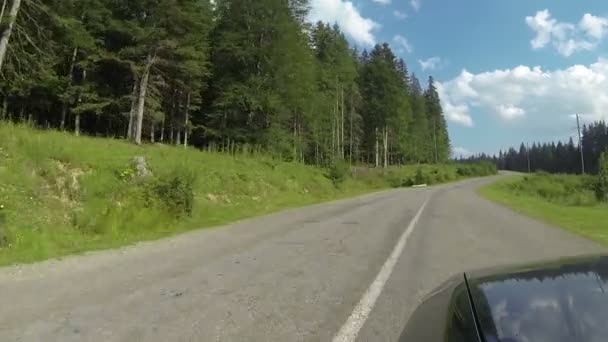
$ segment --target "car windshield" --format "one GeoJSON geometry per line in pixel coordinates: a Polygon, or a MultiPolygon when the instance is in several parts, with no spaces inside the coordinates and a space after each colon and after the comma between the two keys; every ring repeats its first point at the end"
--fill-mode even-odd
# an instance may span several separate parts
{"type": "Polygon", "coordinates": [[[496,341],[513,342],[595,342],[605,341],[608,334],[608,295],[604,292],[608,287],[605,279],[596,272],[568,273],[549,277],[540,272],[536,274],[532,273],[503,280],[481,282],[473,285],[473,293],[481,294],[474,298],[482,329],[490,342],[495,337],[496,341]]]}

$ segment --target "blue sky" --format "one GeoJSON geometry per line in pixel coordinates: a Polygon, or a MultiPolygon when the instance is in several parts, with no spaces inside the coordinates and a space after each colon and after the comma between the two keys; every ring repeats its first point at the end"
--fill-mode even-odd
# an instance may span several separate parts
{"type": "Polygon", "coordinates": [[[311,20],[321,20],[338,23],[353,43],[361,47],[371,47],[374,43],[389,42],[395,51],[408,62],[408,66],[423,82],[431,74],[440,82],[439,89],[450,130],[453,145],[457,153],[495,153],[510,146],[518,146],[520,142],[564,140],[575,136],[576,123],[571,114],[580,113],[585,122],[608,118],[608,2],[585,0],[568,1],[528,0],[470,0],[464,1],[436,0],[312,0],[311,20]]]}

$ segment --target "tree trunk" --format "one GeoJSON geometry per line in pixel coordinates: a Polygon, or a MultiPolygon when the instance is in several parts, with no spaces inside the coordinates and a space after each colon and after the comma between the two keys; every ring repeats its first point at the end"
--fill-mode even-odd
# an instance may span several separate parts
{"type": "Polygon", "coordinates": [[[80,114],[77,113],[75,116],[74,120],[75,126],[75,135],[78,136],[80,135],[80,114]]]}
{"type": "Polygon", "coordinates": [[[164,143],[165,124],[165,118],[164,115],[161,124],[160,141],[160,143],[164,143]]]}
{"type": "MultiPolygon", "coordinates": [[[[68,87],[65,92],[69,91],[69,87],[71,87],[73,80],[73,74],[78,53],[78,49],[76,46],[73,51],[70,62],[68,73],[68,87]]],[[[68,110],[68,106],[69,102],[67,98],[67,93],[65,98],[62,102],[62,106],[60,126],[60,130],[65,130],[65,124],[68,110]]]]}
{"type": "Polygon", "coordinates": [[[21,3],[21,0],[13,0],[11,7],[9,11],[8,19],[8,23],[4,27],[0,41],[0,72],[2,69],[3,63],[7,52],[10,38],[12,33],[13,27],[18,15],[21,3]]]}
{"type": "Polygon", "coordinates": [[[344,90],[345,89],[341,88],[341,137],[341,148],[340,152],[341,154],[341,158],[344,159],[345,155],[345,138],[344,140],[345,134],[344,136],[345,120],[344,109],[345,105],[344,94],[344,90]]]}
{"type": "Polygon", "coordinates": [[[437,143],[436,126],[436,122],[434,118],[433,120],[433,131],[434,149],[434,154],[435,162],[437,165],[438,161],[438,148],[437,143]]]}
{"type": "Polygon", "coordinates": [[[3,96],[1,112],[0,116],[0,120],[4,120],[8,118],[8,96],[6,95],[4,96],[3,96]]]}
{"type": "Polygon", "coordinates": [[[176,145],[180,145],[181,143],[181,130],[178,126],[177,130],[176,141],[176,145]]]}
{"type": "Polygon", "coordinates": [[[383,145],[384,143],[384,168],[387,168],[389,164],[388,160],[389,156],[388,151],[388,139],[389,135],[388,132],[388,128],[386,125],[384,128],[383,145]]]}
{"type": "Polygon", "coordinates": [[[298,157],[296,156],[298,155],[297,150],[297,117],[295,113],[294,112],[293,127],[293,158],[294,162],[297,161],[298,157]]]}
{"type": "MultiPolygon", "coordinates": [[[[75,119],[75,135],[78,136],[80,135],[80,113],[76,111],[74,121],[75,119]]],[[[83,84],[86,81],[87,73],[85,69],[83,69],[82,74],[82,80],[83,84]]],[[[79,92],[77,100],[77,105],[81,104],[82,98],[82,92],[79,92]]]]}
{"type": "Polygon", "coordinates": [[[331,145],[331,161],[333,162],[335,155],[335,151],[336,131],[336,115],[337,109],[335,105],[334,105],[332,114],[331,123],[332,136],[331,145]]]}
{"type": "Polygon", "coordinates": [[[380,164],[379,155],[379,140],[378,133],[378,129],[376,126],[375,131],[375,167],[378,168],[380,164]]]}
{"type": "Polygon", "coordinates": [[[2,19],[4,18],[5,11],[7,3],[8,0],[3,0],[2,9],[1,7],[0,14],[0,24],[2,23],[2,19]]]}
{"type": "Polygon", "coordinates": [[[350,105],[351,103],[350,110],[350,115],[349,126],[350,124],[349,131],[349,163],[352,167],[353,147],[353,113],[354,109],[353,100],[353,96],[351,92],[350,105]]]}
{"type": "Polygon", "coordinates": [[[317,135],[317,130],[316,125],[313,129],[313,134],[315,146],[315,165],[318,166],[320,165],[319,160],[319,138],[317,135]]]}
{"type": "Polygon", "coordinates": [[[187,148],[188,144],[189,126],[189,110],[190,106],[191,96],[190,92],[188,92],[186,98],[185,114],[184,131],[184,148],[187,148]]]}
{"type": "Polygon", "coordinates": [[[139,80],[135,75],[133,83],[133,88],[131,98],[131,106],[129,114],[129,120],[126,139],[133,140],[134,138],[135,117],[137,109],[138,97],[138,86],[139,80]]]}
{"type": "Polygon", "coordinates": [[[153,121],[150,125],[150,141],[152,144],[155,143],[155,126],[153,121]]]}
{"type": "Polygon", "coordinates": [[[151,54],[147,57],[145,68],[141,80],[139,87],[139,92],[137,110],[135,132],[135,143],[141,146],[142,140],[142,131],[143,119],[145,107],[145,103],[150,73],[150,70],[155,60],[155,56],[151,54]]]}
{"type": "Polygon", "coordinates": [[[170,125],[170,132],[169,143],[172,144],[174,143],[174,129],[173,122],[171,122],[170,125]]]}
{"type": "Polygon", "coordinates": [[[303,129],[302,122],[300,122],[299,125],[299,146],[301,146],[300,151],[300,158],[299,160],[303,163],[305,163],[304,150],[305,149],[301,147],[304,146],[303,141],[303,129]]]}

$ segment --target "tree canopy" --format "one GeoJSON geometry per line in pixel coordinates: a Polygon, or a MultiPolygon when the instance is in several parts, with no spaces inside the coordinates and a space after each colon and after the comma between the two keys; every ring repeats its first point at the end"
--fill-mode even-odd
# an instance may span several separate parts
{"type": "MultiPolygon", "coordinates": [[[[522,143],[518,148],[511,147],[506,151],[500,151],[498,156],[478,155],[467,159],[471,161],[490,159],[497,163],[498,169],[525,172],[543,171],[553,173],[570,173],[574,174],[582,172],[581,154],[580,145],[571,138],[566,142],[550,142],[526,144],[522,143]]],[[[608,127],[603,120],[582,127],[582,149],[585,168],[585,172],[595,174],[602,170],[600,161],[602,153],[608,152],[608,127]]]]}
{"type": "Polygon", "coordinates": [[[386,166],[407,163],[435,163],[447,161],[451,156],[450,138],[433,77],[424,90],[415,74],[410,75],[405,61],[397,58],[387,42],[361,52],[352,46],[338,26],[320,22],[312,25],[306,21],[309,4],[307,0],[129,0],[6,0],[11,11],[0,23],[7,49],[1,65],[0,96],[1,101],[0,120],[29,123],[38,127],[69,130],[75,133],[129,139],[137,143],[157,142],[227,151],[259,149],[283,159],[327,166],[339,161],[386,166]]]}

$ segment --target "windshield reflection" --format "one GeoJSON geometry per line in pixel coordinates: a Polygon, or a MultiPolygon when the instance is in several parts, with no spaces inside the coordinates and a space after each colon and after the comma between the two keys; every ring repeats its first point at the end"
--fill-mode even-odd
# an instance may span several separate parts
{"type": "Polygon", "coordinates": [[[608,334],[608,297],[604,291],[608,289],[606,273],[607,266],[600,261],[596,263],[560,266],[553,269],[523,272],[484,279],[472,280],[471,290],[482,328],[489,342],[594,342],[605,341],[608,334]]]}

